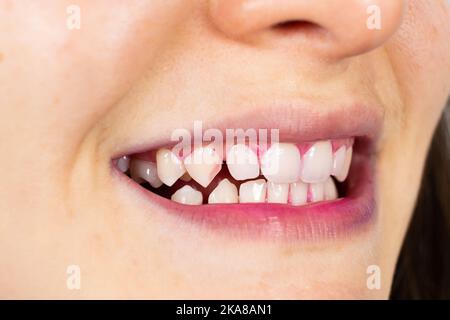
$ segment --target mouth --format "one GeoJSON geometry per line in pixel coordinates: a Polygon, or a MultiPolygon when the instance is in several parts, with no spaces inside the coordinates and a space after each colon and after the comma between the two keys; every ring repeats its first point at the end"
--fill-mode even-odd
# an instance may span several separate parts
{"type": "Polygon", "coordinates": [[[252,118],[231,119],[216,126],[208,126],[205,134],[199,134],[194,123],[194,130],[185,129],[174,144],[174,137],[148,145],[140,145],[112,158],[112,172],[120,181],[166,213],[177,216],[187,223],[206,227],[216,231],[232,233],[237,236],[246,236],[295,240],[314,240],[335,239],[366,230],[374,220],[376,211],[374,173],[374,152],[379,130],[380,117],[369,108],[348,107],[345,112],[336,111],[324,116],[307,116],[287,111],[282,118],[278,109],[276,117],[270,110],[252,118]],[[246,123],[254,123],[256,128],[238,125],[246,123]],[[215,130],[212,138],[211,129],[215,130]]]}

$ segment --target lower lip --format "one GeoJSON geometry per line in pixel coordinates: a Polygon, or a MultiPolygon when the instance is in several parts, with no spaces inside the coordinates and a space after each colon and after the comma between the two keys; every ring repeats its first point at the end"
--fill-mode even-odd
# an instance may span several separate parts
{"type": "Polygon", "coordinates": [[[114,175],[118,174],[132,188],[139,192],[143,197],[169,215],[175,215],[187,224],[192,224],[237,237],[255,238],[272,240],[277,239],[291,241],[312,241],[329,240],[348,237],[368,229],[375,217],[376,205],[374,192],[373,161],[371,155],[354,154],[347,184],[346,196],[337,200],[320,202],[302,206],[295,206],[283,204],[260,203],[250,204],[219,204],[192,206],[180,204],[155,194],[142,187],[124,175],[114,169],[114,175]]]}

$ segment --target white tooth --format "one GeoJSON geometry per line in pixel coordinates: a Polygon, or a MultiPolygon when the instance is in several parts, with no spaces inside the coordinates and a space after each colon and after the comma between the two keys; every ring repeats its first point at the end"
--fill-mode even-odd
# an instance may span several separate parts
{"type": "Polygon", "coordinates": [[[171,197],[171,200],[182,204],[193,205],[201,205],[203,201],[203,198],[202,193],[194,189],[190,186],[189,185],[185,185],[174,193],[171,197]]]}
{"type": "Polygon", "coordinates": [[[158,176],[163,183],[171,187],[186,171],[182,161],[177,157],[174,153],[167,149],[158,149],[156,156],[157,170],[158,176]]]}
{"type": "Polygon", "coordinates": [[[330,176],[325,183],[324,188],[324,199],[327,200],[334,200],[338,198],[338,194],[336,186],[332,178],[330,176]]]}
{"type": "Polygon", "coordinates": [[[301,157],[298,148],[294,144],[286,143],[275,143],[264,153],[261,159],[261,171],[268,181],[279,183],[290,183],[298,181],[300,176],[301,157]]]}
{"type": "Polygon", "coordinates": [[[180,178],[181,180],[187,182],[191,181],[192,179],[188,173],[187,172],[181,177],[180,178]]]}
{"type": "Polygon", "coordinates": [[[247,146],[243,144],[237,144],[233,145],[227,153],[227,163],[228,169],[232,177],[237,180],[243,180],[252,179],[258,177],[260,171],[257,154],[247,146]]]}
{"type": "Polygon", "coordinates": [[[138,159],[132,159],[130,167],[130,173],[132,178],[136,181],[140,183],[142,179],[148,182],[152,187],[156,188],[160,187],[163,183],[157,175],[157,171],[156,164],[152,162],[138,159]]]}
{"type": "Polygon", "coordinates": [[[123,156],[117,160],[117,167],[120,171],[124,173],[125,172],[129,169],[130,160],[128,156],[123,156]]]}
{"type": "Polygon", "coordinates": [[[284,204],[287,203],[288,199],[289,188],[289,184],[285,183],[280,184],[272,182],[268,181],[270,182],[267,182],[267,198],[269,203],[280,203],[284,204]]]}
{"type": "Polygon", "coordinates": [[[331,172],[333,163],[332,146],[330,141],[319,141],[314,144],[305,154],[303,157],[303,166],[301,176],[301,181],[309,183],[323,182],[327,179],[331,172]]]}
{"type": "Polygon", "coordinates": [[[197,182],[204,187],[207,187],[209,184],[220,171],[222,166],[223,156],[212,147],[210,145],[205,147],[201,147],[194,149],[192,153],[184,159],[184,164],[186,169],[190,176],[197,182]]]}
{"type": "Polygon", "coordinates": [[[347,148],[343,147],[342,147],[336,152],[335,156],[335,160],[333,166],[333,173],[332,173],[336,178],[337,180],[341,182],[345,180],[347,178],[352,159],[352,147],[347,148]],[[340,152],[339,154],[338,156],[338,152],[340,152]]]}
{"type": "Polygon", "coordinates": [[[307,184],[302,182],[303,181],[299,181],[294,183],[290,184],[290,203],[293,205],[302,205],[307,203],[308,184],[307,186],[307,184]]]}
{"type": "Polygon", "coordinates": [[[311,197],[310,202],[314,202],[323,201],[324,199],[324,190],[325,184],[322,182],[318,182],[320,183],[313,183],[309,184],[309,189],[310,195],[311,197]]]}
{"type": "Polygon", "coordinates": [[[223,179],[217,186],[210,194],[208,198],[208,202],[209,204],[220,203],[238,203],[238,191],[236,186],[227,179],[223,179]]]}
{"type": "Polygon", "coordinates": [[[340,173],[343,169],[345,164],[346,152],[346,147],[344,146],[342,146],[334,153],[333,158],[333,163],[331,175],[336,176],[340,174],[340,173]]]}
{"type": "Polygon", "coordinates": [[[266,181],[263,179],[259,179],[257,180],[249,181],[241,184],[239,191],[239,203],[258,203],[265,202],[266,198],[266,181]]]}

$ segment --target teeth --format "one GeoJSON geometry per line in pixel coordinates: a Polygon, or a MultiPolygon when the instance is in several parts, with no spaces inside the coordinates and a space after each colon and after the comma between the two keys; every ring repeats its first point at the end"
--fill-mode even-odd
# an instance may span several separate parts
{"type": "Polygon", "coordinates": [[[280,184],[272,182],[268,182],[267,185],[267,194],[268,202],[271,203],[279,203],[286,204],[288,200],[289,186],[290,185],[286,183],[280,184]]]}
{"type": "Polygon", "coordinates": [[[152,162],[136,159],[132,159],[130,167],[130,174],[133,179],[138,182],[142,181],[142,179],[150,183],[152,187],[156,188],[160,187],[163,183],[157,175],[157,171],[156,164],[152,162]]]}
{"type": "Polygon", "coordinates": [[[303,166],[301,175],[301,179],[303,182],[312,183],[323,182],[327,179],[331,172],[332,168],[333,161],[332,146],[330,141],[321,141],[315,143],[305,154],[303,158],[303,166]]]}
{"type": "Polygon", "coordinates": [[[266,183],[264,179],[255,180],[243,183],[240,185],[239,194],[239,203],[260,203],[265,202],[266,194],[266,183]]]}
{"type": "Polygon", "coordinates": [[[333,154],[332,141],[323,141],[314,142],[303,156],[299,149],[304,147],[289,143],[273,143],[267,151],[257,153],[245,143],[235,144],[228,150],[226,161],[231,178],[216,177],[222,169],[223,158],[222,149],[211,145],[196,148],[182,160],[177,154],[166,148],[159,149],[156,153],[156,163],[138,155],[134,157],[124,156],[113,161],[120,172],[125,172],[134,180],[139,183],[146,181],[154,188],[159,188],[164,184],[170,187],[179,179],[185,182],[193,180],[204,188],[196,188],[189,183],[172,194],[171,199],[176,202],[184,204],[199,205],[203,203],[203,194],[196,189],[203,190],[209,186],[214,179],[220,181],[210,193],[207,200],[208,204],[257,203],[277,203],[298,206],[321,201],[338,199],[337,181],[343,182],[348,175],[352,159],[352,148],[342,144],[333,154]],[[265,179],[258,179],[262,173],[265,179]]]}
{"type": "Polygon", "coordinates": [[[298,182],[290,184],[290,201],[292,205],[302,205],[307,203],[308,185],[306,184],[301,181],[298,182]]]}
{"type": "Polygon", "coordinates": [[[332,175],[334,175],[338,181],[342,182],[343,181],[347,178],[352,158],[352,147],[347,148],[347,149],[343,146],[337,150],[334,156],[333,162],[333,166],[332,175]]]}
{"type": "Polygon", "coordinates": [[[194,189],[190,186],[189,185],[185,185],[174,193],[171,197],[171,200],[182,204],[191,205],[201,205],[203,202],[203,198],[202,193],[194,189]]]}
{"type": "Polygon", "coordinates": [[[227,179],[223,179],[211,193],[209,196],[208,201],[209,204],[220,203],[238,203],[238,191],[236,186],[227,179]]]}
{"type": "Polygon", "coordinates": [[[156,154],[157,170],[158,176],[162,182],[168,186],[172,186],[186,171],[184,166],[181,160],[174,153],[167,149],[159,149],[156,154]]]}
{"type": "Polygon", "coordinates": [[[253,179],[259,176],[259,171],[260,171],[257,154],[247,146],[243,144],[236,144],[231,147],[227,154],[227,163],[228,169],[232,177],[237,180],[242,180],[253,179]]]}
{"type": "Polygon", "coordinates": [[[323,201],[324,199],[324,188],[325,184],[322,182],[318,182],[320,183],[313,183],[309,184],[310,199],[310,202],[314,202],[323,201]]]}
{"type": "Polygon", "coordinates": [[[124,172],[128,171],[130,163],[130,160],[128,156],[123,156],[117,160],[117,167],[120,171],[124,173],[124,172]]]}
{"type": "Polygon", "coordinates": [[[286,143],[276,143],[269,148],[264,154],[261,159],[261,170],[264,176],[270,181],[277,183],[290,183],[298,181],[300,176],[300,171],[301,159],[299,150],[294,144],[286,143]]]}
{"type": "Polygon", "coordinates": [[[208,146],[206,147],[200,147],[195,149],[190,155],[185,158],[184,163],[186,169],[190,176],[197,182],[204,187],[207,187],[209,184],[219,172],[222,166],[223,158],[213,147],[208,146]]]}
{"type": "Polygon", "coordinates": [[[324,199],[327,200],[334,200],[338,198],[338,194],[336,186],[332,178],[328,178],[324,185],[324,199]]]}

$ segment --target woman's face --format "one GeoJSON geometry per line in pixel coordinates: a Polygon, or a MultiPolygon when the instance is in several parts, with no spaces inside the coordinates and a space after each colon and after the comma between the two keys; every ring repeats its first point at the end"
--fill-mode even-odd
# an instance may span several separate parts
{"type": "MultiPolygon", "coordinates": [[[[429,144],[450,90],[450,6],[448,1],[426,0],[326,0],[317,1],[295,0],[170,0],[85,0],[69,1],[3,1],[0,5],[0,138],[2,176],[0,186],[0,293],[1,297],[133,298],[387,298],[401,244],[412,213],[429,144]],[[201,121],[203,128],[279,129],[281,146],[277,153],[288,178],[279,180],[267,178],[266,199],[288,196],[287,204],[270,203],[207,205],[208,189],[201,208],[162,199],[133,182],[118,170],[116,158],[125,155],[151,160],[158,148],[171,145],[171,134],[177,129],[193,130],[194,121],[201,121]],[[320,175],[334,167],[339,146],[347,153],[353,140],[353,159],[347,184],[339,187],[340,200],[320,201],[320,175]],[[306,184],[306,200],[317,204],[294,205],[291,176],[296,173],[295,150],[300,156],[298,177],[306,184]],[[77,275],[79,290],[70,285],[77,275]],[[331,163],[326,158],[330,144],[331,140],[331,163]]],[[[189,171],[192,186],[216,170],[200,166],[189,171]]],[[[162,159],[157,170],[161,181],[185,172],[170,167],[163,173],[162,159]]],[[[233,188],[225,188],[217,197],[234,196],[233,188]]],[[[262,166],[265,152],[257,151],[257,165],[262,166]]],[[[183,199],[190,199],[197,194],[190,188],[183,199]]],[[[246,188],[257,192],[258,184],[249,184],[246,188]]],[[[253,201],[261,195],[246,193],[253,201]]],[[[161,186],[171,194],[175,189],[161,186]]]]}

